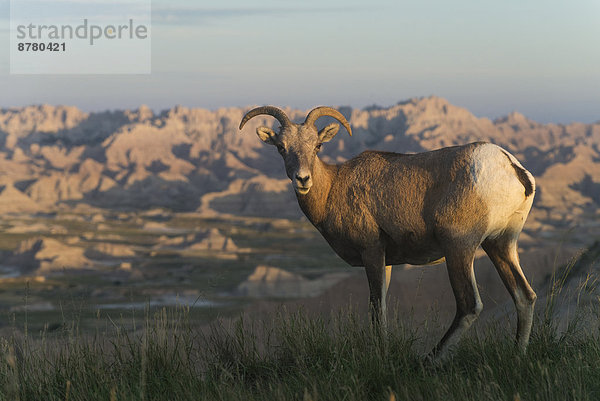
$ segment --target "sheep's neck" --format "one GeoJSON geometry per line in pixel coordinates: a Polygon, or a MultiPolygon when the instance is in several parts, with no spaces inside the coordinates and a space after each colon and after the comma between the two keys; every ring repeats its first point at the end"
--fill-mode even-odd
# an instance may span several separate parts
{"type": "Polygon", "coordinates": [[[337,172],[337,165],[328,165],[316,157],[314,164],[312,173],[313,177],[313,184],[308,194],[304,195],[296,194],[300,207],[312,224],[318,227],[325,217],[328,198],[330,193],[333,179],[337,172]]]}

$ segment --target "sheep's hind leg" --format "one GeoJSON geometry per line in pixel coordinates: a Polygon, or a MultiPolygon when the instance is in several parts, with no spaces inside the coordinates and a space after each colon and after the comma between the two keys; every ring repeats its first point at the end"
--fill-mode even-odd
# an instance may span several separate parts
{"type": "Polygon", "coordinates": [[[362,253],[363,264],[364,264],[370,291],[370,309],[371,319],[375,327],[385,329],[387,325],[386,297],[391,275],[391,266],[385,266],[385,255],[383,250],[379,249],[370,249],[362,253]]]}
{"type": "Polygon", "coordinates": [[[495,239],[487,239],[482,243],[482,247],[491,259],[514,302],[517,312],[517,332],[516,339],[517,345],[521,351],[525,352],[529,341],[533,320],[536,295],[524,275],[520,265],[517,250],[517,235],[507,233],[506,235],[495,239]]]}
{"type": "Polygon", "coordinates": [[[456,302],[456,315],[450,327],[442,339],[434,349],[431,355],[434,359],[441,359],[447,355],[449,350],[459,341],[461,337],[469,328],[479,315],[483,307],[477,287],[473,269],[473,264],[475,249],[463,250],[454,249],[453,252],[446,255],[446,261],[448,274],[455,298],[456,302]]]}

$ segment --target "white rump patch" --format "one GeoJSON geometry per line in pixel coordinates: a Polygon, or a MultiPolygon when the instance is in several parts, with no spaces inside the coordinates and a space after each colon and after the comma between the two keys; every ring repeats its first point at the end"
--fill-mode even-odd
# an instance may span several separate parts
{"type": "MultiPolygon", "coordinates": [[[[515,214],[523,214],[528,209],[523,185],[520,181],[511,162],[518,166],[523,168],[516,158],[498,146],[490,143],[478,146],[474,151],[472,156],[471,171],[475,191],[480,196],[487,206],[489,211],[490,233],[498,229],[502,229],[507,226],[515,214]]],[[[533,184],[533,177],[528,172],[527,174],[533,184]]]]}

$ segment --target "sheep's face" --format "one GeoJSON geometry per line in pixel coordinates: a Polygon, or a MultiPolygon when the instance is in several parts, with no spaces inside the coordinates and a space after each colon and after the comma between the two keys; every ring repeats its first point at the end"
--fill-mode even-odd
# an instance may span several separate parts
{"type": "Polygon", "coordinates": [[[339,124],[333,123],[318,131],[312,124],[308,126],[304,125],[291,124],[285,127],[281,128],[279,133],[275,133],[272,129],[262,126],[257,128],[257,134],[263,142],[276,146],[284,161],[287,175],[290,179],[295,190],[300,195],[307,195],[313,184],[312,178],[313,174],[313,168],[317,155],[323,143],[332,139],[337,133],[339,129],[339,124]]]}

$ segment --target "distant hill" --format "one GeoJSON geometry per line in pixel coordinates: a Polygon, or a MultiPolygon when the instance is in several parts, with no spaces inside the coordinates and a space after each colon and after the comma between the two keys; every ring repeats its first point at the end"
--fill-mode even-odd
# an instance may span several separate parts
{"type": "MultiPolygon", "coordinates": [[[[207,214],[264,215],[295,218],[301,216],[278,154],[255,137],[254,130],[257,125],[277,126],[278,122],[267,116],[252,119],[242,133],[237,130],[240,119],[249,108],[229,108],[212,111],[177,107],[155,114],[145,105],[136,110],[87,113],[73,107],[41,105],[0,110],[0,205],[4,213],[38,212],[87,204],[103,208],[143,209],[160,206],[182,211],[199,211],[207,214]]],[[[409,99],[389,107],[370,107],[366,109],[338,108],[352,123],[354,134],[351,138],[342,130],[335,139],[324,147],[323,158],[329,162],[343,161],[366,149],[382,149],[400,152],[417,152],[476,141],[491,141],[508,149],[535,175],[538,187],[533,215],[528,225],[531,230],[542,229],[544,225],[563,226],[600,217],[600,124],[539,124],[516,112],[494,121],[476,117],[467,110],[438,97],[409,99]]],[[[308,111],[285,109],[293,120],[302,121],[308,111]]],[[[329,119],[323,118],[320,124],[325,125],[329,119]]]]}

